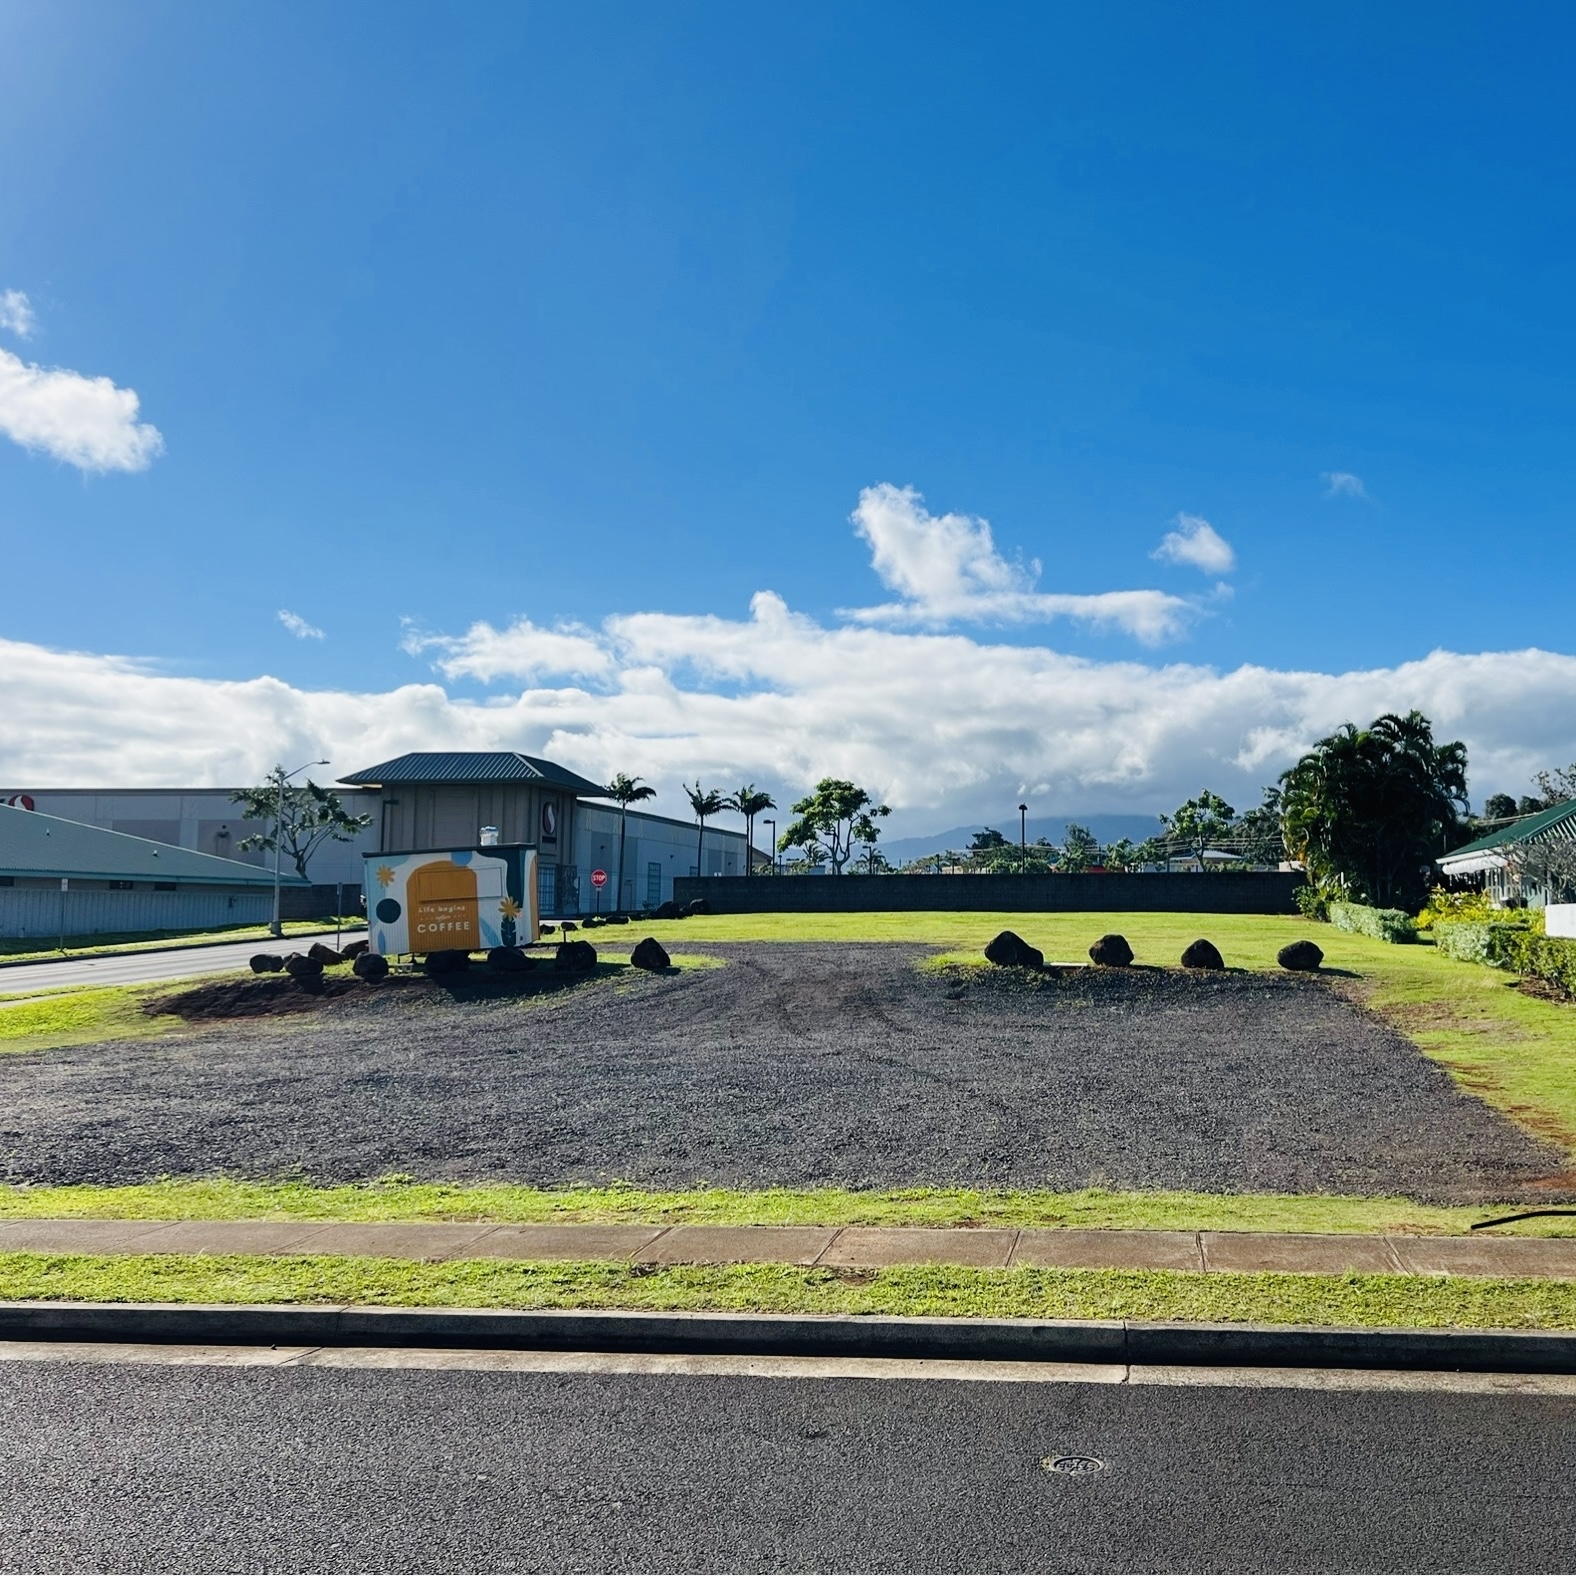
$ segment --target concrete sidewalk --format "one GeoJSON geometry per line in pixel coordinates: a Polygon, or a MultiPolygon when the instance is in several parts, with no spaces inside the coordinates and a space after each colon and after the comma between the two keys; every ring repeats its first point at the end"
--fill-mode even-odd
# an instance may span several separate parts
{"type": "Polygon", "coordinates": [[[1425,1237],[1075,1229],[702,1226],[554,1224],[332,1223],[301,1221],[196,1221],[0,1220],[0,1251],[95,1254],[329,1254],[428,1260],[486,1259],[619,1261],[647,1265],[765,1263],[869,1269],[930,1264],[993,1269],[1018,1267],[1161,1270],[1225,1273],[1290,1272],[1576,1279],[1576,1239],[1425,1237]]]}

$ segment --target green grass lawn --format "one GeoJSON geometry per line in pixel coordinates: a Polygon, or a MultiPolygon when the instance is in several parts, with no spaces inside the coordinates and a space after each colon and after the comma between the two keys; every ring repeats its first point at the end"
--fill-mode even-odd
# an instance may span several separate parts
{"type": "MultiPolygon", "coordinates": [[[[656,1192],[623,1185],[542,1189],[506,1184],[431,1183],[396,1177],[362,1184],[314,1185],[306,1181],[262,1182],[226,1178],[170,1179],[130,1186],[0,1186],[0,1219],[262,1220],[696,1224],[1046,1227],[1438,1235],[1464,1235],[1472,1224],[1516,1206],[1438,1207],[1401,1198],[1127,1192],[1087,1189],[1069,1192],[919,1188],[880,1191],[705,1188],[656,1192]]],[[[1500,1229],[1498,1235],[1576,1236],[1576,1218],[1551,1217],[1500,1229]]]]}
{"type": "Polygon", "coordinates": [[[775,1265],[636,1267],[598,1261],[553,1263],[482,1260],[439,1263],[325,1256],[69,1255],[0,1253],[0,1298],[8,1300],[80,1300],[114,1302],[292,1303],[365,1305],[733,1311],[926,1316],[1158,1320],[1385,1327],[1576,1329],[1576,1282],[1463,1278],[1013,1269],[989,1271],[923,1265],[875,1271],[812,1269],[775,1265]]]}
{"type": "MultiPolygon", "coordinates": [[[[45,957],[113,955],[143,951],[256,941],[261,943],[273,940],[266,926],[241,926],[195,931],[162,931],[119,934],[101,934],[79,944],[78,938],[68,937],[65,952],[61,952],[57,937],[0,938],[0,965],[43,961],[45,957]]],[[[282,925],[285,937],[330,935],[336,930],[332,921],[285,921],[282,925]]],[[[365,932],[365,921],[360,915],[344,920],[344,933],[365,932]]]]}
{"type": "MultiPolygon", "coordinates": [[[[83,989],[59,989],[38,996],[0,997],[0,1054],[30,1052],[81,1044],[158,1037],[184,1027],[180,1019],[151,1017],[142,1008],[152,996],[171,993],[171,984],[155,986],[137,985],[83,989]]],[[[200,984],[201,980],[181,981],[182,986],[200,984]]]]}

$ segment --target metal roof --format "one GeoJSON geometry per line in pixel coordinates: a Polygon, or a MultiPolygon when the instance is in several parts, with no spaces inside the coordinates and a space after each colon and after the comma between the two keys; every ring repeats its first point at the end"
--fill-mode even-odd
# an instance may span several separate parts
{"type": "Polygon", "coordinates": [[[1523,817],[1445,855],[1435,862],[1441,865],[1496,852],[1508,846],[1536,840],[1556,830],[1576,834],[1576,798],[1551,808],[1523,817]]]}
{"type": "MultiPolygon", "coordinates": [[[[0,876],[155,881],[189,884],[272,886],[273,872],[251,865],[25,809],[0,805],[0,876]]],[[[298,886],[308,884],[291,871],[281,874],[282,885],[298,886]]]]}
{"type": "Polygon", "coordinates": [[[351,785],[432,784],[467,784],[533,782],[566,789],[583,796],[606,797],[606,789],[550,761],[517,752],[413,752],[340,778],[340,782],[351,785]]]}

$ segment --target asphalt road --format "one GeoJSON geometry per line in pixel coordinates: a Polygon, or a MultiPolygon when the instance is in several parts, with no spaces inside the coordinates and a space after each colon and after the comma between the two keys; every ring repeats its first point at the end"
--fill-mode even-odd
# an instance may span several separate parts
{"type": "MultiPolygon", "coordinates": [[[[288,937],[277,943],[258,940],[230,944],[67,959],[31,964],[17,964],[0,968],[0,995],[84,985],[107,986],[186,979],[245,968],[252,956],[259,952],[304,950],[322,936],[316,934],[288,937]]],[[[332,945],[332,930],[327,935],[332,945]]],[[[346,932],[347,936],[364,933],[346,932]]]]}
{"type": "Polygon", "coordinates": [[[1576,1537],[1576,1400],[1572,1397],[635,1375],[104,1367],[11,1363],[0,1387],[0,1568],[30,1570],[1150,1570],[1569,1570],[1576,1537]],[[1097,1458],[1105,1469],[1079,1477],[1049,1473],[1041,1462],[1068,1453],[1097,1458]]]}

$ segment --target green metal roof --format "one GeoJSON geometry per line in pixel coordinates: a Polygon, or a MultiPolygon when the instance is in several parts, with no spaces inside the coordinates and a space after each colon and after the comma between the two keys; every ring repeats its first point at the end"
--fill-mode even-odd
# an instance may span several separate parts
{"type": "Polygon", "coordinates": [[[1441,857],[1439,863],[1479,854],[1493,852],[1501,848],[1537,839],[1552,830],[1566,828],[1576,834],[1576,798],[1551,808],[1523,817],[1441,857]]]}
{"type": "MultiPolygon", "coordinates": [[[[272,870],[23,809],[0,805],[0,876],[155,881],[189,884],[272,887],[272,870]]],[[[295,886],[308,884],[291,871],[281,875],[281,884],[295,886]]]]}
{"type": "Polygon", "coordinates": [[[413,752],[340,778],[344,784],[381,786],[396,784],[478,784],[520,782],[537,783],[567,789],[577,794],[592,797],[605,797],[606,789],[550,761],[517,752],[413,752]]]}

